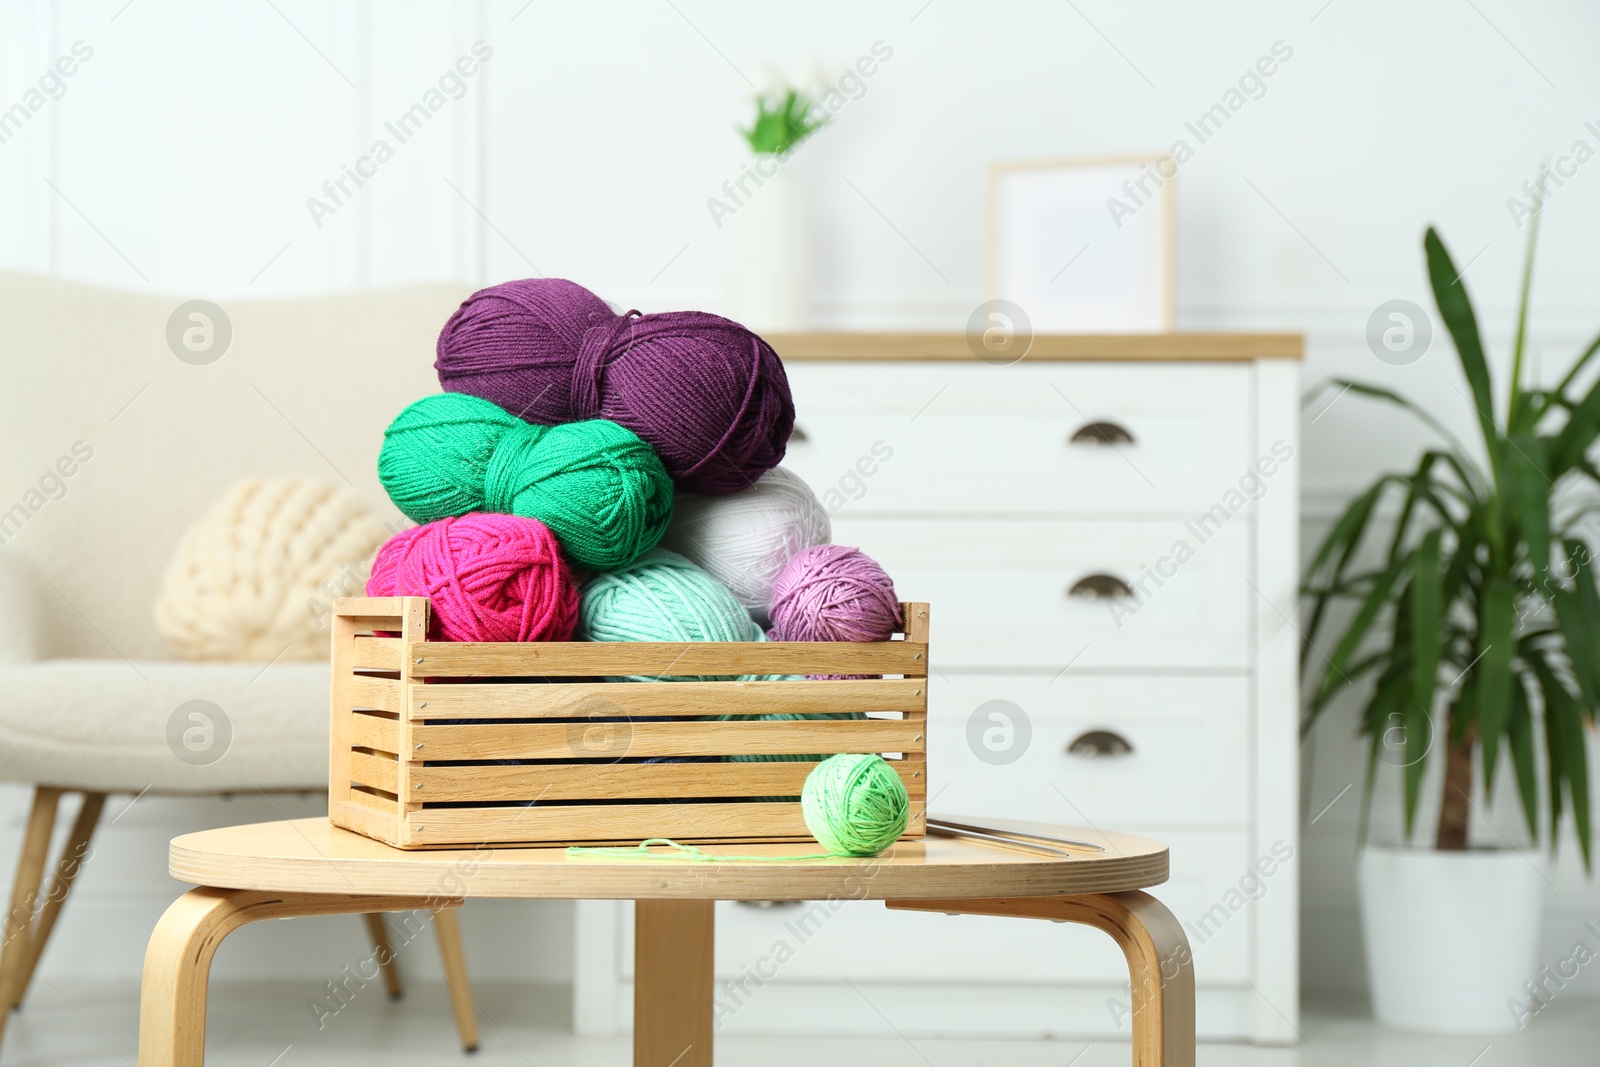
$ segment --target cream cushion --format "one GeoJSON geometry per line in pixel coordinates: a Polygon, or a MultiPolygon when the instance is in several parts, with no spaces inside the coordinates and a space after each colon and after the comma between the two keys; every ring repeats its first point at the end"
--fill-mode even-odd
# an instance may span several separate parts
{"type": "Polygon", "coordinates": [[[204,793],[325,787],[328,763],[328,672],[325,664],[278,663],[263,673],[260,665],[94,660],[47,660],[33,665],[0,665],[0,780],[110,791],[204,793]]]}
{"type": "Polygon", "coordinates": [[[156,627],[179,657],[202,661],[312,661],[328,659],[327,607],[333,597],[358,594],[364,588],[372,559],[389,533],[358,493],[313,477],[247,479],[232,486],[220,501],[188,528],[166,571],[155,610],[156,627]]]}

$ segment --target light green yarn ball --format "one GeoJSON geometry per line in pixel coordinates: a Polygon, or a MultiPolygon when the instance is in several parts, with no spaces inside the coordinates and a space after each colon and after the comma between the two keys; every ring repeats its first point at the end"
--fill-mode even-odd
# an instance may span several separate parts
{"type": "MultiPolygon", "coordinates": [[[[702,641],[721,642],[765,641],[765,634],[729,590],[683,557],[663,549],[654,549],[628,565],[594,577],[581,588],[580,634],[591,641],[676,642],[702,641]]],[[[661,680],[727,680],[741,676],[669,676],[661,680]]],[[[656,680],[650,676],[620,676],[608,680],[656,680]]]]}
{"type": "Polygon", "coordinates": [[[907,791],[893,768],[880,756],[868,754],[840,754],[821,762],[805,780],[801,801],[804,820],[813,837],[831,853],[839,855],[875,856],[894,843],[908,827],[910,802],[907,791]]]}

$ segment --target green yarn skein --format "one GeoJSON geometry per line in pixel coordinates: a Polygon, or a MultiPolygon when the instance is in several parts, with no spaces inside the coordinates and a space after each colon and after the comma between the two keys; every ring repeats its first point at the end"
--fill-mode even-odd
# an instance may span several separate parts
{"type": "MultiPolygon", "coordinates": [[[[766,636],[732,592],[701,569],[675,553],[657,548],[624,566],[595,577],[581,587],[579,635],[593,641],[696,642],[766,641],[766,636]]],[[[661,680],[700,681],[741,679],[748,680],[765,676],[667,676],[661,680]]],[[[607,680],[650,681],[652,676],[618,676],[607,680]]]]}
{"type": "Polygon", "coordinates": [[[405,408],[388,427],[378,461],[378,475],[395,506],[419,524],[479,510],[538,519],[551,529],[572,561],[589,570],[608,570],[631,562],[659,543],[671,517],[673,486],[655,452],[631,431],[608,420],[588,420],[548,427],[526,423],[488,401],[461,393],[443,393],[422,398],[405,408]]]}
{"type": "Polygon", "coordinates": [[[804,783],[801,801],[803,818],[812,835],[833,855],[870,856],[879,854],[902,835],[908,826],[910,805],[908,793],[898,774],[882,757],[872,754],[841,754],[830,757],[813,769],[804,783]]]}

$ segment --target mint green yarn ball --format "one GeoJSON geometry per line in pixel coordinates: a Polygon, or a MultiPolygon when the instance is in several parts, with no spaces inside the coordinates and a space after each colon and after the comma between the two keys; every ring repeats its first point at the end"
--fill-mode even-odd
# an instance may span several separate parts
{"type": "MultiPolygon", "coordinates": [[[[696,642],[766,641],[766,636],[730,590],[681,556],[663,549],[654,549],[631,563],[595,577],[581,587],[580,635],[593,641],[696,642]]],[[[725,680],[742,676],[668,676],[662,680],[725,680]]],[[[649,676],[621,676],[608,680],[655,680],[649,676]]]]}
{"type": "Polygon", "coordinates": [[[814,838],[832,855],[875,856],[895,842],[908,827],[910,806],[908,793],[898,774],[881,756],[869,754],[840,754],[823,761],[806,777],[801,800],[804,822],[814,838]]]}
{"type": "Polygon", "coordinates": [[[409,405],[388,427],[378,461],[378,475],[394,504],[419,524],[478,510],[538,519],[552,530],[570,560],[588,570],[606,570],[632,562],[659,542],[672,515],[673,485],[660,460],[647,444],[619,423],[595,419],[547,427],[528,423],[488,401],[457,392],[427,396],[409,405]]]}

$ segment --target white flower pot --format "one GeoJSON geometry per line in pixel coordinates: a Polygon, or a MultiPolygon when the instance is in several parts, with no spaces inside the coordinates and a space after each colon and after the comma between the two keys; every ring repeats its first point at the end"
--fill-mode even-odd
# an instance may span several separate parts
{"type": "Polygon", "coordinates": [[[1381,1023],[1404,1029],[1449,1033],[1502,1033],[1518,1029],[1518,1017],[1511,1007],[1527,1000],[1522,987],[1534,974],[1544,877],[1541,857],[1508,849],[1459,852],[1368,846],[1358,862],[1359,890],[1369,984],[1375,1016],[1381,1023]]]}
{"type": "Polygon", "coordinates": [[[803,184],[792,163],[772,157],[759,157],[751,163],[752,178],[744,184],[747,191],[725,223],[730,228],[729,287],[731,316],[757,332],[803,331],[810,325],[810,257],[803,184]]]}

